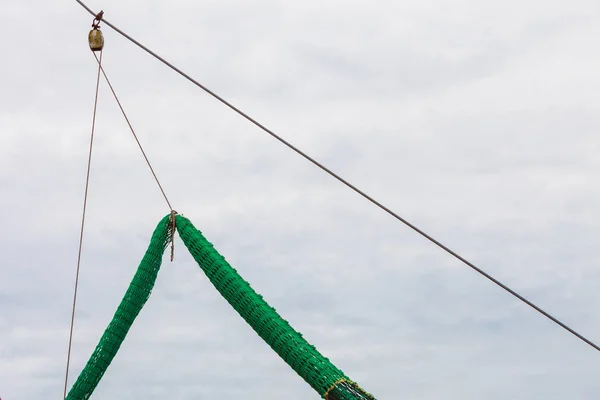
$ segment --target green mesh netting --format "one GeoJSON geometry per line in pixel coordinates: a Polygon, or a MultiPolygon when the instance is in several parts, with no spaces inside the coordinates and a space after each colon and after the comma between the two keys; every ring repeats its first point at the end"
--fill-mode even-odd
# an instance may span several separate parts
{"type": "Polygon", "coordinates": [[[312,387],[322,396],[329,400],[342,400],[375,399],[372,395],[365,392],[312,346],[259,295],[250,286],[227,262],[192,224],[189,220],[181,216],[176,216],[177,229],[182,240],[196,261],[219,292],[269,346],[312,387]]]}
{"type": "MultiPolygon", "coordinates": [[[[326,400],[375,400],[373,396],[366,392],[323,356],[296,331],[238,274],[193,225],[187,218],[178,215],[176,219],[178,232],[189,251],[218,291],[275,352],[326,400]]],[[[154,285],[161,263],[162,255],[171,235],[168,215],[161,220],[155,231],[148,249],[129,288],[118,309],[95,350],[69,393],[67,399],[76,400],[89,398],[114,357],[136,317],[147,300],[154,285]]]]}
{"type": "Polygon", "coordinates": [[[90,397],[118,351],[134,321],[148,299],[154,286],[161,264],[164,251],[169,242],[171,233],[169,227],[169,215],[160,221],[154,232],[148,248],[118,308],[93,353],[68,394],[67,400],[82,400],[90,397]]]}

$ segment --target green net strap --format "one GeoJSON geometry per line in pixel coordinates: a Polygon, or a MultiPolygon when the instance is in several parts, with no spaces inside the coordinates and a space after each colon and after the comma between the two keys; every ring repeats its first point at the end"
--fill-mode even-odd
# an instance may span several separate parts
{"type": "Polygon", "coordinates": [[[91,396],[119,349],[134,321],[148,299],[154,286],[161,264],[164,251],[170,239],[169,216],[165,216],[160,222],[154,232],[148,248],[112,320],[106,329],[93,353],[68,394],[67,400],[76,400],[87,399],[91,396]]]}
{"type": "Polygon", "coordinates": [[[176,219],[179,235],[194,258],[218,291],[268,345],[297,373],[326,400],[344,400],[375,399],[363,390],[304,339],[300,333],[295,330],[241,277],[192,224],[187,218],[178,215],[176,219]]]}

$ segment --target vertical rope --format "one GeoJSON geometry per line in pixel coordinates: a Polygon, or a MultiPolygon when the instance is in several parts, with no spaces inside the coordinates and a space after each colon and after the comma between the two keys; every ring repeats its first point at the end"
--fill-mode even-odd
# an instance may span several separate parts
{"type": "Polygon", "coordinates": [[[63,399],[66,399],[71,354],[73,334],[77,295],[80,268],[82,248],[86,213],[88,192],[90,175],[94,134],[98,99],[99,86],[101,70],[102,55],[102,51],[100,51],[100,55],[96,86],[95,95],[91,133],[90,140],[86,179],[84,197],[80,234],[74,290],[72,310],[68,349],[66,365],[63,399]]]}
{"type": "Polygon", "coordinates": [[[170,261],[173,262],[174,260],[174,256],[175,248],[174,247],[176,228],[176,218],[177,212],[173,210],[171,210],[170,219],[170,223],[171,225],[170,230],[171,252],[170,261]]]}

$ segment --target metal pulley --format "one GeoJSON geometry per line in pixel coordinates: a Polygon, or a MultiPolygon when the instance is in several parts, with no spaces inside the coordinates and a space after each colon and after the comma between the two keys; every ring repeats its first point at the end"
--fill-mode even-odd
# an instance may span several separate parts
{"type": "Polygon", "coordinates": [[[103,49],[104,44],[104,40],[102,32],[100,31],[100,27],[99,25],[102,19],[103,11],[102,11],[94,18],[92,25],[92,29],[89,33],[88,38],[89,45],[91,50],[95,52],[103,49]]]}

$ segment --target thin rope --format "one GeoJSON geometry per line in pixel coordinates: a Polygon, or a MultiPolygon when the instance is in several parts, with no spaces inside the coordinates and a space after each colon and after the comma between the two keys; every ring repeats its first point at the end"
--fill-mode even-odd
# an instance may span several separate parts
{"type": "Polygon", "coordinates": [[[102,51],[100,51],[100,57],[98,61],[99,66],[98,69],[93,112],[93,116],[90,140],[84,196],[81,224],[79,243],[74,291],[73,300],[71,320],[69,339],[64,386],[64,399],[66,399],[72,344],[74,326],[77,295],[82,250],[87,202],[90,177],[92,155],[95,127],[98,98],[100,77],[102,57],[102,51]]]}
{"type": "Polygon", "coordinates": [[[104,69],[101,65],[101,59],[100,61],[94,52],[93,54],[106,81],[121,111],[131,131],[152,174],[170,210],[173,211],[173,208],[153,168],[136,134],[132,125],[123,108],[109,79],[106,74],[104,69]]]}
{"type": "MultiPolygon", "coordinates": [[[[279,136],[275,133],[239,109],[198,82],[166,60],[155,53],[109,22],[102,18],[103,22],[124,37],[188,80],[249,121],[319,168],[369,201],[428,240],[436,245],[484,277],[532,308],[536,311],[586,343],[600,352],[600,347],[527,299],[488,274],[466,259],[409,222],[344,179],[279,136]]],[[[97,15],[80,0],[74,0],[92,14],[97,15]]]]}

